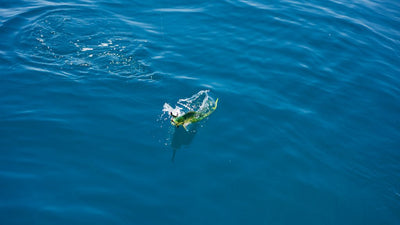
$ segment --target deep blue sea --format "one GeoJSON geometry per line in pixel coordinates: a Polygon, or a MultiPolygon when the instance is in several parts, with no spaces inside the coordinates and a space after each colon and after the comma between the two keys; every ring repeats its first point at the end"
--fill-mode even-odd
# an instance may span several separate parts
{"type": "Polygon", "coordinates": [[[396,0],[200,0],[173,1],[97,0],[66,0],[62,1],[28,0],[0,0],[0,224],[59,225],[116,224],[155,225],[166,224],[177,225],[302,224],[306,225],[345,224],[400,224],[400,1],[396,0]],[[207,118],[193,125],[189,131],[170,125],[170,116],[162,110],[166,103],[173,107],[180,101],[200,92],[206,90],[213,99],[219,99],[218,108],[207,118]]]}

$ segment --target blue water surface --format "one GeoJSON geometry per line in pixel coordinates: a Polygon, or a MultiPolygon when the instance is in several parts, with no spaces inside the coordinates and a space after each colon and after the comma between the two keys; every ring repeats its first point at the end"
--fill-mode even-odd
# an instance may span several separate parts
{"type": "Polygon", "coordinates": [[[306,224],[400,224],[400,2],[396,0],[285,0],[277,1],[255,0],[187,1],[77,0],[54,1],[36,0],[0,0],[0,225],[27,224],[76,224],[183,224],[306,224]],[[213,98],[219,98],[218,108],[209,118],[195,125],[190,132],[170,126],[168,115],[162,113],[164,103],[174,104],[180,99],[189,97],[201,90],[209,90],[213,98]]]}

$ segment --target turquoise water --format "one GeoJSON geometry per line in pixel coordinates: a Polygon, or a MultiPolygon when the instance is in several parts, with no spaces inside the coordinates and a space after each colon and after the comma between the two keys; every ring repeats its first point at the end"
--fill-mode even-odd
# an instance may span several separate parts
{"type": "Polygon", "coordinates": [[[400,3],[396,0],[290,1],[233,0],[217,1],[134,1],[120,0],[22,1],[0,0],[0,211],[0,224],[284,224],[400,224],[400,103],[400,3]],[[213,99],[219,98],[218,107],[207,119],[192,125],[189,131],[171,126],[169,117],[163,110],[165,103],[175,106],[179,100],[188,98],[202,90],[208,90],[213,99]]]}

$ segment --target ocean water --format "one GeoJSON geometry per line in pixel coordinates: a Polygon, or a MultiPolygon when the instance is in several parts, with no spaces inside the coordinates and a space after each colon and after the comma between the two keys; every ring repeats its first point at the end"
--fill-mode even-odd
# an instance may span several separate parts
{"type": "Polygon", "coordinates": [[[396,0],[339,0],[317,1],[290,0],[274,1],[259,0],[183,1],[73,0],[55,1],[33,0],[0,0],[0,224],[61,224],[223,224],[400,224],[400,2],[396,0]],[[191,126],[189,131],[171,126],[170,118],[162,109],[166,103],[174,107],[178,102],[204,90],[214,99],[219,98],[218,108],[206,119],[191,126]]]}

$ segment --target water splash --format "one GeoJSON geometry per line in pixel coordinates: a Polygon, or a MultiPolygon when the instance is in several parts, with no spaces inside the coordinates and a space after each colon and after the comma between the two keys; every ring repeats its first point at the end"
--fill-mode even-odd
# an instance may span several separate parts
{"type": "Polygon", "coordinates": [[[180,116],[190,111],[196,111],[204,114],[210,111],[214,105],[215,104],[215,100],[208,94],[210,90],[202,90],[197,93],[189,98],[179,99],[174,108],[170,105],[168,103],[164,103],[163,110],[163,115],[167,114],[168,115],[180,116]]]}

